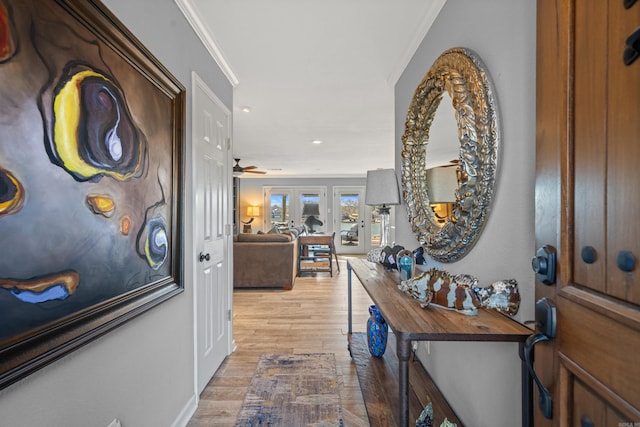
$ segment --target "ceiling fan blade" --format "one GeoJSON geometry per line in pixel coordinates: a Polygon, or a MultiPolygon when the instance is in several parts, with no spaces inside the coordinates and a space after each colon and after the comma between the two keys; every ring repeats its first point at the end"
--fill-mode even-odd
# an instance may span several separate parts
{"type": "Polygon", "coordinates": [[[243,167],[239,165],[240,159],[238,158],[234,158],[234,159],[236,163],[233,167],[233,172],[237,174],[241,174],[247,172],[247,173],[266,174],[266,173],[267,172],[254,170],[255,169],[257,169],[257,166],[253,165],[245,167],[243,167]]]}

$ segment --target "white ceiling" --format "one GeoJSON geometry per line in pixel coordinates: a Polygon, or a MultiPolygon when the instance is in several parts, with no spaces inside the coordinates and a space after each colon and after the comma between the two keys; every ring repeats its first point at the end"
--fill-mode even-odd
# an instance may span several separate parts
{"type": "MultiPolygon", "coordinates": [[[[446,0],[176,0],[218,63],[234,85],[233,126],[233,155],[241,159],[241,166],[256,165],[270,177],[364,177],[369,169],[394,168],[394,110],[393,87],[446,0]],[[250,114],[240,111],[245,106],[252,108],[250,114]],[[322,145],[311,144],[314,139],[323,140],[322,145]]],[[[244,173],[243,177],[264,176],[244,173]]]]}

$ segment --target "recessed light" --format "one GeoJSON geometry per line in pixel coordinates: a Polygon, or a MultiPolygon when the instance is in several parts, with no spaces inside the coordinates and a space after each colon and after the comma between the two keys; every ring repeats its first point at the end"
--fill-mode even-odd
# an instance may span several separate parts
{"type": "Polygon", "coordinates": [[[251,108],[249,106],[245,106],[241,108],[241,111],[245,113],[247,113],[251,112],[251,108]]]}
{"type": "Polygon", "coordinates": [[[324,141],[317,139],[315,139],[311,141],[314,144],[322,144],[323,142],[324,141]]]}

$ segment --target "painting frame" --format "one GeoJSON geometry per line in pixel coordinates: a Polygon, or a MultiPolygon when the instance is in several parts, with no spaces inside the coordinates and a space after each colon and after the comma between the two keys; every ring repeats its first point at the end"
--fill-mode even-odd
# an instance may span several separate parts
{"type": "MultiPolygon", "coordinates": [[[[186,106],[186,92],[184,86],[151,53],[99,0],[45,0],[60,11],[82,32],[90,32],[103,50],[108,50],[111,57],[118,57],[120,61],[132,70],[126,78],[134,80],[139,79],[140,83],[153,88],[163,103],[162,111],[168,111],[165,117],[159,118],[167,123],[169,137],[162,141],[162,147],[169,160],[162,165],[168,172],[166,192],[169,196],[164,200],[167,220],[166,233],[170,237],[165,245],[167,265],[151,281],[142,283],[131,289],[56,319],[22,332],[0,342],[0,389],[4,389],[49,364],[184,291],[183,240],[184,190],[184,174],[186,106]]],[[[9,4],[7,0],[3,0],[4,5],[9,4]]]]}

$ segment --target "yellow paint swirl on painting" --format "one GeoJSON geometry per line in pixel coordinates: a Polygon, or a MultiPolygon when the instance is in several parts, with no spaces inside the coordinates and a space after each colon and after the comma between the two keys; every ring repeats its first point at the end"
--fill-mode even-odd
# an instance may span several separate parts
{"type": "Polygon", "coordinates": [[[84,70],[73,75],[63,86],[55,97],[54,104],[54,141],[57,153],[65,168],[88,178],[101,174],[107,175],[122,181],[135,177],[139,172],[141,162],[139,158],[137,169],[129,173],[121,173],[111,170],[93,167],[80,157],[78,148],[79,144],[79,129],[82,111],[81,106],[81,86],[84,79],[91,77],[101,79],[108,83],[114,84],[110,80],[101,74],[91,70],[84,70]]]}

